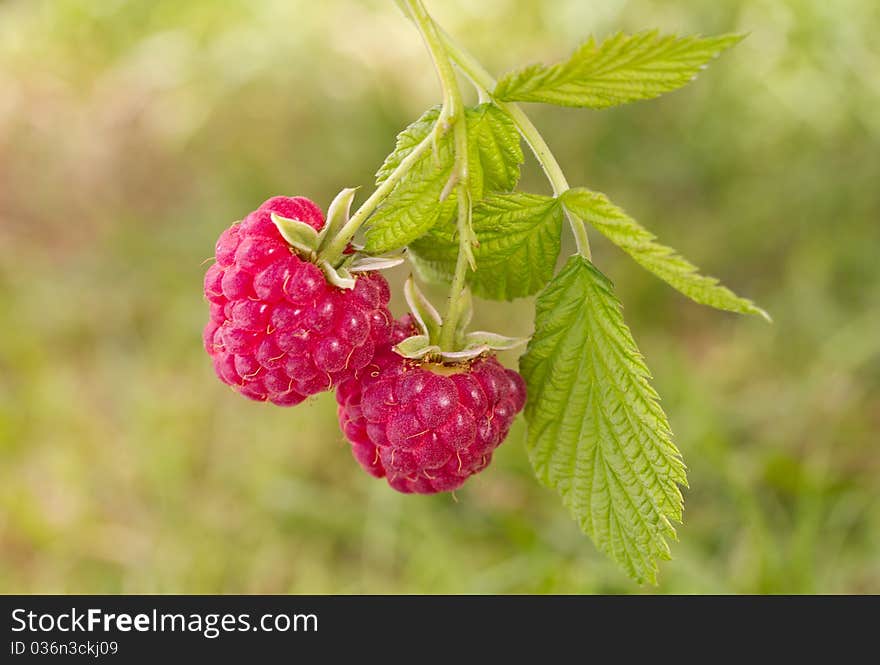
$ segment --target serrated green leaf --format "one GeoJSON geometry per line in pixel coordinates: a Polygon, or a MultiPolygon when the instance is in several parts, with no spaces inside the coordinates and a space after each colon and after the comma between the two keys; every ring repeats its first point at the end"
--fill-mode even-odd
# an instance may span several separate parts
{"type": "Polygon", "coordinates": [[[695,78],[708,62],[743,39],[742,35],[731,34],[705,38],[661,35],[655,30],[631,35],[617,34],[599,44],[592,38],[576,50],[568,60],[551,66],[537,64],[509,73],[500,79],[492,95],[498,100],[540,102],[560,105],[600,109],[639,100],[650,99],[683,86],[695,78]]]}
{"type": "Polygon", "coordinates": [[[649,383],[649,372],[625,323],[610,281],[582,256],[574,255],[538,298],[534,334],[520,363],[529,396],[525,409],[530,460],[541,483],[557,490],[566,506],[597,547],[615,560],[635,581],[656,583],[657,562],[670,556],[667,538],[677,538],[671,521],[681,521],[682,499],[678,485],[686,485],[685,467],[671,439],[671,432],[657,395],[649,383]]]}
{"type": "Polygon", "coordinates": [[[581,188],[568,190],[562,197],[566,208],[589,223],[627,253],[638,263],[684,295],[701,304],[728,311],[759,315],[770,321],[769,315],[749,300],[738,296],[720,284],[716,278],[699,274],[697,267],[679,255],[672,249],[655,242],[656,237],[608,200],[604,195],[581,188]]]}
{"type": "MultiPolygon", "coordinates": [[[[405,246],[434,227],[441,218],[450,218],[455,210],[454,196],[441,201],[441,196],[449,179],[453,165],[454,155],[451,133],[438,137],[434,146],[418,158],[405,178],[398,183],[383,203],[368,220],[365,236],[365,252],[373,254],[382,253],[405,246]]],[[[422,130],[411,127],[398,138],[398,147],[386,161],[389,167],[403,159],[421,140],[409,145],[422,130]],[[411,129],[411,133],[404,139],[400,138],[411,129]]],[[[414,124],[422,124],[424,117],[414,124]]]]}
{"type": "Polygon", "coordinates": [[[479,201],[487,192],[509,192],[516,188],[520,175],[520,167],[524,160],[519,133],[511,118],[503,111],[493,104],[486,103],[467,109],[467,129],[468,133],[470,189],[474,201],[479,201]]]}
{"type": "MultiPolygon", "coordinates": [[[[540,290],[552,277],[560,247],[560,239],[563,214],[557,198],[516,192],[508,194],[492,194],[473,209],[473,227],[480,244],[473,249],[478,270],[468,274],[468,282],[476,294],[489,299],[510,299],[531,295],[540,290]]],[[[458,248],[457,239],[452,228],[437,228],[433,232],[411,244],[410,249],[416,268],[424,279],[448,280],[454,272],[458,248]]]]}
{"type": "MultiPolygon", "coordinates": [[[[450,195],[441,204],[440,199],[452,168],[453,156],[451,134],[447,133],[418,160],[407,177],[400,182],[368,222],[366,249],[370,253],[382,252],[406,245],[438,224],[452,227],[456,208],[455,195],[450,195]]],[[[483,104],[466,110],[468,130],[470,192],[474,201],[479,201],[487,191],[510,191],[517,185],[523,158],[518,131],[508,115],[492,104],[483,104]]],[[[395,149],[387,158],[376,174],[377,184],[383,183],[399,165],[430,133],[439,116],[440,107],[433,107],[398,135],[395,149]]]]}
{"type": "MultiPolygon", "coordinates": [[[[507,114],[490,102],[466,109],[469,146],[471,150],[469,157],[469,166],[471,170],[471,190],[475,200],[481,199],[484,192],[493,191],[505,192],[514,190],[518,182],[524,157],[520,142],[520,136],[516,126],[507,114]]],[[[398,135],[394,151],[388,155],[376,175],[376,185],[383,183],[400,163],[430,132],[439,117],[440,107],[436,106],[431,108],[398,135]]]]}
{"type": "Polygon", "coordinates": [[[397,135],[395,148],[386,158],[376,174],[376,186],[382,184],[409,154],[427,137],[437,120],[441,109],[441,106],[434,106],[425,111],[421,116],[397,135]]]}

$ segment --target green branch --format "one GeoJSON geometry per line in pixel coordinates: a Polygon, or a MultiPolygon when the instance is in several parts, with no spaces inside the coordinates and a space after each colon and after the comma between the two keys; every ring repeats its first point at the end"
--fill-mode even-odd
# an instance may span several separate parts
{"type": "Polygon", "coordinates": [[[333,240],[320,252],[320,258],[326,260],[332,264],[340,257],[356,233],[367,219],[407,174],[415,162],[433,145],[437,128],[435,127],[400,163],[397,167],[359,208],[343,226],[333,240]]]}
{"type": "MultiPolygon", "coordinates": [[[[489,72],[470,54],[441,29],[440,36],[447,53],[478,90],[480,95],[490,98],[492,102],[508,114],[516,125],[520,133],[537,159],[553,189],[554,195],[558,197],[570,188],[561,167],[538,130],[525,113],[517,104],[493,99],[491,93],[497,83],[489,72]]],[[[566,214],[578,247],[578,253],[590,259],[591,255],[588,237],[583,221],[566,208],[566,214]]]]}
{"type": "Polygon", "coordinates": [[[444,98],[443,105],[437,124],[441,131],[451,125],[454,142],[454,164],[449,181],[444,189],[443,196],[447,196],[454,192],[457,198],[457,223],[459,247],[455,270],[448,298],[447,309],[440,332],[438,343],[442,350],[454,350],[455,337],[468,267],[474,264],[472,251],[473,233],[470,223],[471,205],[469,185],[467,121],[461,93],[453,66],[438,29],[420,0],[406,0],[408,13],[419,30],[435,65],[444,98]]]}

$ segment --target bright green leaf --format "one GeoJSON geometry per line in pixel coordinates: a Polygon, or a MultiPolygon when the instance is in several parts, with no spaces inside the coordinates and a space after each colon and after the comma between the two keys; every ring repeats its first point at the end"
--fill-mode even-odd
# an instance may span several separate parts
{"type": "MultiPolygon", "coordinates": [[[[475,207],[473,213],[473,227],[480,244],[474,250],[478,271],[468,273],[468,281],[475,293],[484,298],[509,300],[533,294],[540,290],[552,277],[560,247],[560,238],[563,213],[558,200],[551,197],[517,192],[491,195],[475,207]]],[[[454,272],[458,248],[457,239],[453,230],[443,226],[409,246],[417,269],[423,278],[447,281],[454,272]]]]}
{"type": "Polygon", "coordinates": [[[567,191],[563,196],[564,205],[573,213],[588,222],[632,257],[638,263],[684,295],[701,304],[728,311],[760,315],[770,321],[769,315],[749,300],[740,297],[719,283],[717,279],[699,274],[698,268],[679,255],[672,249],[657,243],[655,236],[615,206],[602,194],[579,188],[567,191]]]}
{"type": "Polygon", "coordinates": [[[681,522],[682,499],[678,485],[686,485],[685,467],[672,441],[668,421],[649,382],[649,372],[622,317],[621,308],[609,280],[585,258],[574,255],[538,298],[535,331],[520,365],[528,386],[527,417],[529,456],[540,482],[556,490],[583,530],[635,580],[656,583],[657,560],[670,558],[667,538],[677,538],[671,521],[681,522]]]}
{"type": "MultiPolygon", "coordinates": [[[[438,225],[452,227],[456,207],[454,193],[441,204],[440,198],[452,168],[453,156],[451,133],[447,132],[413,166],[411,171],[394,189],[383,204],[369,220],[366,235],[366,250],[372,253],[383,252],[404,246],[438,225]]],[[[510,118],[493,104],[483,104],[466,110],[468,130],[470,191],[474,201],[479,201],[487,191],[511,191],[518,182],[523,155],[517,130],[510,118]]],[[[439,106],[430,109],[398,135],[395,150],[388,156],[376,175],[377,184],[382,184],[399,165],[431,132],[439,116],[439,106]]]]}
{"type": "Polygon", "coordinates": [[[654,30],[633,35],[616,34],[599,44],[592,38],[576,50],[568,60],[551,66],[537,64],[507,74],[499,82],[493,94],[498,100],[539,102],[597,109],[653,98],[686,85],[715,57],[743,39],[742,35],[724,35],[710,38],[663,36],[654,30]]]}
{"type": "Polygon", "coordinates": [[[479,201],[488,192],[509,192],[516,188],[520,175],[520,167],[524,159],[520,143],[520,137],[516,126],[507,114],[493,104],[483,104],[467,110],[467,126],[469,149],[469,171],[473,201],[479,201]]]}
{"type": "Polygon", "coordinates": [[[434,106],[425,111],[420,117],[397,135],[395,148],[386,158],[376,174],[376,186],[382,184],[409,154],[426,138],[433,128],[439,116],[441,106],[434,106]]]}
{"type": "MultiPolygon", "coordinates": [[[[484,192],[498,191],[503,192],[512,191],[517,185],[520,174],[520,167],[524,160],[518,130],[510,117],[495,105],[487,103],[466,109],[468,141],[470,149],[469,162],[472,183],[471,190],[475,201],[481,199],[484,192]]],[[[376,175],[376,185],[383,183],[406,156],[428,136],[439,116],[440,107],[435,105],[398,135],[394,151],[388,155],[376,175]]]]}
{"type": "MultiPolygon", "coordinates": [[[[436,144],[417,159],[408,173],[395,187],[383,203],[369,219],[365,237],[365,250],[372,254],[382,253],[405,246],[434,227],[441,218],[450,218],[455,208],[453,196],[441,202],[441,195],[450,176],[453,164],[453,149],[451,133],[447,132],[444,136],[438,137],[436,144]]],[[[430,132],[429,119],[431,110],[400,135],[394,152],[389,156],[377,175],[383,181],[396,167],[430,132]]]]}

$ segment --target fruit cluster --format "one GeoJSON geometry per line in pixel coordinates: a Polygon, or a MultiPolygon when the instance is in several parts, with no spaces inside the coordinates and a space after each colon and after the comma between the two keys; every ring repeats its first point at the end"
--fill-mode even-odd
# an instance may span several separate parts
{"type": "Polygon", "coordinates": [[[247,398],[291,407],[318,392],[336,389],[340,425],[362,467],[373,476],[386,478],[390,486],[401,492],[426,494],[454,490],[489,464],[493,451],[506,437],[516,415],[522,410],[526,397],[525,383],[517,372],[504,368],[490,352],[451,361],[433,357],[407,358],[397,352],[394,346],[418,333],[414,318],[409,314],[395,321],[388,308],[390,291],[386,280],[376,271],[358,273],[349,289],[330,283],[315,257],[286,242],[272,216],[304,223],[320,233],[325,225],[324,213],[313,202],[303,197],[274,197],[222,233],[216,245],[216,261],[205,274],[204,291],[210,306],[210,319],[204,330],[204,343],[218,377],[247,398]]]}

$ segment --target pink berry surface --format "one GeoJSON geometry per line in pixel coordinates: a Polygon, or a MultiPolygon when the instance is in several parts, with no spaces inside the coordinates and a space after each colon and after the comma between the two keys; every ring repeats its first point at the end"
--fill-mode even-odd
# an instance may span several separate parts
{"type": "MultiPolygon", "coordinates": [[[[504,440],[516,415],[522,410],[526,397],[525,383],[517,372],[505,368],[491,355],[453,366],[426,364],[401,357],[391,350],[390,344],[378,352],[372,362],[355,379],[344,382],[337,390],[338,414],[341,427],[352,446],[353,455],[366,471],[376,477],[385,477],[390,486],[401,492],[429,494],[454,490],[489,464],[494,451],[504,440]]],[[[391,344],[407,336],[407,323],[395,323],[391,344]]]]}
{"type": "Polygon", "coordinates": [[[284,240],[270,217],[272,213],[307,223],[318,231],[324,226],[324,216],[319,207],[304,197],[276,197],[269,199],[242,221],[225,230],[216,243],[215,262],[206,272],[203,289],[210,306],[210,318],[204,329],[203,341],[219,379],[250,399],[288,406],[302,402],[307,396],[331,389],[355,375],[372,361],[376,348],[387,342],[393,320],[386,306],[391,295],[386,281],[378,272],[358,275],[354,289],[341,289],[327,282],[319,267],[298,255],[284,240]]]}

